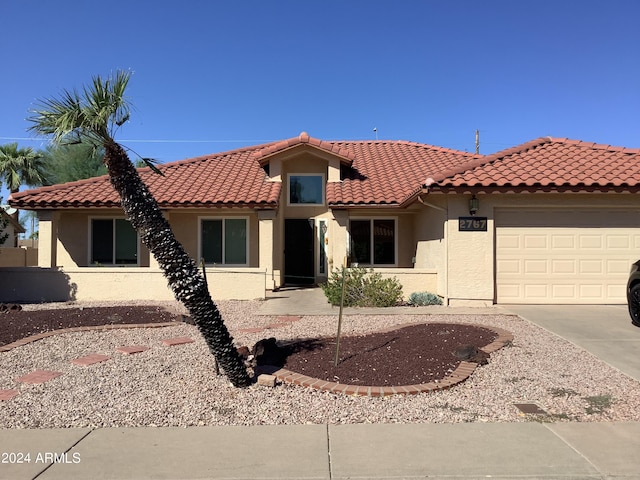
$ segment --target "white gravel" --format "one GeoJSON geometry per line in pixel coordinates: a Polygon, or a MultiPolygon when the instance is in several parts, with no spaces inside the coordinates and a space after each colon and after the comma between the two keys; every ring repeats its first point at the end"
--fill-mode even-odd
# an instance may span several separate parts
{"type": "MultiPolygon", "coordinates": [[[[575,421],[640,421],[640,383],[621,373],[580,348],[516,316],[500,315],[352,315],[343,319],[343,335],[374,331],[394,325],[418,322],[461,322],[495,326],[511,331],[515,338],[513,344],[491,355],[490,363],[480,368],[464,383],[445,391],[415,395],[374,398],[339,395],[287,384],[271,387],[255,386],[245,389],[234,389],[223,376],[216,377],[212,369],[213,360],[195,327],[186,325],[162,328],[118,330],[57,335],[0,354],[0,389],[14,389],[20,392],[14,399],[0,402],[0,428],[109,427],[158,426],[296,424],[575,421]],[[63,375],[44,384],[34,385],[19,383],[16,379],[37,369],[60,371],[63,375]],[[71,360],[92,353],[108,355],[112,360],[87,367],[70,364],[71,360]],[[535,403],[546,411],[548,415],[524,415],[515,407],[515,403],[535,403]],[[195,339],[194,343],[172,347],[162,346],[161,339],[187,335],[195,339]],[[151,349],[135,355],[123,355],[115,349],[125,345],[145,345],[151,349]]],[[[272,325],[277,318],[254,315],[261,302],[222,301],[218,305],[238,345],[252,345],[261,338],[273,336],[281,340],[336,334],[337,317],[305,316],[298,322],[256,333],[240,333],[239,329],[272,325]]]]}

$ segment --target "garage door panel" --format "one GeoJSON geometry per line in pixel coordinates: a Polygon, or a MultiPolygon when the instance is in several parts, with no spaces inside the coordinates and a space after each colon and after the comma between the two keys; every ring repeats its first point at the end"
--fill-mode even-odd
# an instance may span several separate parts
{"type": "Polygon", "coordinates": [[[523,297],[522,288],[521,284],[508,284],[506,283],[501,286],[501,293],[504,303],[512,303],[523,297]]]}
{"type": "Polygon", "coordinates": [[[550,295],[548,293],[549,285],[543,284],[525,284],[523,289],[524,295],[528,298],[541,300],[546,298],[550,295]]]}
{"type": "Polygon", "coordinates": [[[607,274],[612,274],[623,275],[625,278],[625,284],[626,282],[626,278],[629,273],[631,264],[635,260],[630,261],[627,259],[611,259],[606,261],[606,268],[607,274]]]}
{"type": "Polygon", "coordinates": [[[603,285],[599,284],[584,284],[578,286],[579,292],[578,299],[593,299],[602,300],[605,298],[603,285]]]}
{"type": "Polygon", "coordinates": [[[524,270],[525,274],[549,274],[548,264],[548,260],[524,260],[524,270]]]}
{"type": "Polygon", "coordinates": [[[603,238],[599,235],[595,235],[581,234],[579,231],[574,234],[578,236],[579,240],[578,239],[579,248],[585,252],[585,253],[590,250],[599,252],[602,248],[603,244],[603,238]]]}
{"type": "Polygon", "coordinates": [[[529,249],[539,249],[544,250],[548,249],[548,244],[549,238],[545,235],[539,235],[524,234],[524,248],[529,249]]]}
{"type": "Polygon", "coordinates": [[[617,298],[624,297],[626,303],[626,286],[617,284],[606,285],[606,293],[607,297],[612,298],[617,298]]]}
{"type": "Polygon", "coordinates": [[[573,211],[557,209],[553,211],[532,210],[528,211],[496,211],[496,295],[498,303],[603,303],[618,304],[626,302],[625,289],[630,265],[640,257],[640,214],[630,210],[595,210],[573,211]]]}
{"type": "Polygon", "coordinates": [[[512,274],[519,275],[523,273],[521,267],[522,263],[518,260],[511,260],[503,259],[498,261],[497,262],[497,269],[504,274],[512,274]]]}
{"type": "Polygon", "coordinates": [[[551,270],[553,274],[562,275],[575,275],[577,271],[576,265],[576,261],[572,259],[564,259],[560,260],[554,259],[550,261],[552,266],[551,270]]]}
{"type": "Polygon", "coordinates": [[[585,260],[583,259],[578,260],[579,268],[579,274],[581,275],[596,274],[600,275],[604,273],[604,259],[589,259],[585,260]]]}
{"type": "Polygon", "coordinates": [[[556,249],[570,249],[572,250],[576,248],[575,239],[574,235],[564,235],[552,234],[551,237],[551,248],[556,249]]]}
{"type": "Polygon", "coordinates": [[[631,239],[628,234],[626,235],[607,235],[606,239],[607,249],[618,249],[629,250],[631,243],[631,239]]]}
{"type": "Polygon", "coordinates": [[[497,239],[497,248],[507,251],[509,249],[520,250],[521,246],[521,237],[516,234],[511,235],[509,234],[505,234],[497,239]]]}

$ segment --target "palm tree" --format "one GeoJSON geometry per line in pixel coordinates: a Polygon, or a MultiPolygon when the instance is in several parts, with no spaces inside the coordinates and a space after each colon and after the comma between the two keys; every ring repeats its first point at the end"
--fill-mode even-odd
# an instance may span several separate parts
{"type": "MultiPolygon", "coordinates": [[[[5,183],[10,193],[14,193],[18,192],[21,185],[25,184],[31,186],[41,186],[45,181],[45,172],[44,165],[41,154],[35,151],[30,147],[22,148],[18,148],[18,143],[8,143],[10,144],[0,145],[0,181],[5,183]]],[[[18,221],[18,210],[12,216],[18,221]]]]}
{"type": "MultiPolygon", "coordinates": [[[[248,373],[218,310],[209,293],[206,283],[195,262],[176,239],[152,194],[141,179],[123,147],[114,140],[115,131],[130,118],[130,106],[124,95],[131,73],[120,71],[104,79],[99,76],[94,77],[91,85],[83,88],[82,92],[64,90],[59,98],[41,100],[28,119],[34,124],[28,129],[39,134],[50,136],[54,144],[75,143],[83,141],[102,146],[104,153],[104,161],[112,185],[119,195],[122,207],[127,217],[159,264],[176,298],[186,306],[209,348],[231,382],[236,387],[248,386],[251,382],[248,373]]],[[[156,172],[161,173],[149,160],[145,160],[156,172]]]]}

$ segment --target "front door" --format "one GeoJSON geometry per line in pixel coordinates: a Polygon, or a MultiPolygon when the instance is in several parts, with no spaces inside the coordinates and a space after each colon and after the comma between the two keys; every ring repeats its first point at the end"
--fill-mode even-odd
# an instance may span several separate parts
{"type": "Polygon", "coordinates": [[[302,285],[309,285],[315,283],[314,269],[314,233],[313,222],[307,219],[285,219],[284,263],[284,276],[285,284],[302,285]]]}

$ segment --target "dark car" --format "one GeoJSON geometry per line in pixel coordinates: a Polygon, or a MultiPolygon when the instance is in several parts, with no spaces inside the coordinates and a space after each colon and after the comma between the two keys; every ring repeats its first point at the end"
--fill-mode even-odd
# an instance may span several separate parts
{"type": "Polygon", "coordinates": [[[627,286],[627,299],[628,307],[632,322],[633,325],[640,327],[640,259],[632,265],[632,266],[627,286]]]}

